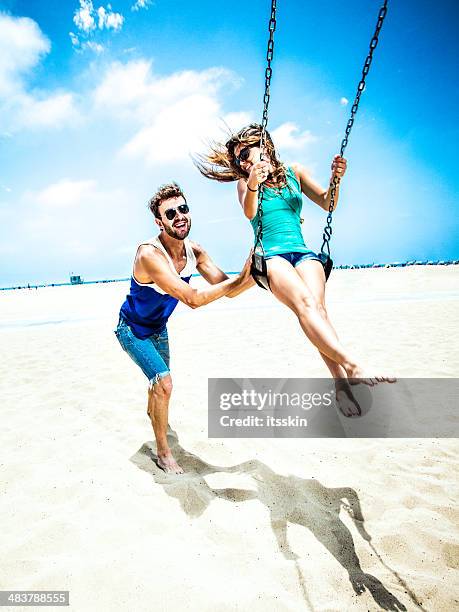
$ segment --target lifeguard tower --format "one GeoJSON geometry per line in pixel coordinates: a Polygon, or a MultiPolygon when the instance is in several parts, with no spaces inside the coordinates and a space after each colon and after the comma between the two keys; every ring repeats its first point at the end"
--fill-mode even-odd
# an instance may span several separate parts
{"type": "Polygon", "coordinates": [[[84,280],[80,275],[75,275],[72,273],[70,273],[70,282],[72,285],[83,284],[84,280]]]}

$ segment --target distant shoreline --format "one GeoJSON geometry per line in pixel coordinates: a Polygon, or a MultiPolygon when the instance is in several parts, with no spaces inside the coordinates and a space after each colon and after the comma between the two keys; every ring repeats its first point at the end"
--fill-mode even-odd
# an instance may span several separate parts
{"type": "MultiPolygon", "coordinates": [[[[398,268],[402,267],[419,266],[438,266],[459,265],[459,260],[420,261],[414,260],[405,262],[358,264],[349,264],[334,266],[334,270],[363,269],[398,268]]],[[[40,284],[31,284],[6,287],[0,287],[0,291],[46,288],[47,287],[56,287],[77,285],[98,284],[129,281],[130,277],[124,278],[83,281],[75,283],[67,282],[40,284]]],[[[227,275],[238,274],[240,271],[225,271],[227,275]]],[[[200,276],[198,273],[191,276],[200,276]]]]}

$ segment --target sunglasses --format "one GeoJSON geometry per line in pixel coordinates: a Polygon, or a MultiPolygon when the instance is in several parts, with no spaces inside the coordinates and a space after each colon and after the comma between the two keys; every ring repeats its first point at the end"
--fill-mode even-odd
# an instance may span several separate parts
{"type": "Polygon", "coordinates": [[[242,162],[244,162],[248,160],[250,156],[250,149],[259,146],[259,142],[258,144],[255,144],[247,146],[241,149],[239,153],[239,156],[235,156],[235,162],[237,166],[240,166],[242,162]]]}
{"type": "Polygon", "coordinates": [[[175,208],[171,208],[167,209],[164,213],[167,219],[171,221],[176,217],[177,211],[181,214],[185,214],[189,213],[189,208],[188,204],[184,203],[186,204],[182,204],[175,208]]]}

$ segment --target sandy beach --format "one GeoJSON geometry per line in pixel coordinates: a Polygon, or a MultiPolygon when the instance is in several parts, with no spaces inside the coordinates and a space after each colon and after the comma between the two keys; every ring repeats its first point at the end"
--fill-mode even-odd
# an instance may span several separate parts
{"type": "MultiPolygon", "coordinates": [[[[459,445],[457,439],[209,439],[207,435],[207,385],[209,377],[326,377],[328,372],[313,346],[301,334],[295,317],[269,294],[255,287],[234,300],[224,299],[195,311],[179,306],[170,321],[169,332],[174,389],[170,411],[171,443],[187,474],[167,477],[153,462],[154,438],[146,412],[146,379],[120,347],[113,332],[128,283],[114,283],[0,292],[0,313],[2,424],[0,475],[2,543],[0,590],[69,590],[71,611],[282,611],[313,610],[323,612],[398,610],[452,611],[459,609],[459,520],[458,501],[459,445]]],[[[367,363],[400,377],[458,377],[459,275],[457,266],[413,268],[334,270],[327,290],[329,313],[342,341],[367,363]]]]}

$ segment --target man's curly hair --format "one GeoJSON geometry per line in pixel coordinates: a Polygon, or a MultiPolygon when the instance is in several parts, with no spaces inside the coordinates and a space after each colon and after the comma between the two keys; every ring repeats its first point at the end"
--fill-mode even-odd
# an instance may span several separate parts
{"type": "Polygon", "coordinates": [[[159,188],[149,201],[148,206],[151,211],[156,218],[160,218],[158,211],[158,209],[162,202],[168,199],[172,198],[183,197],[186,203],[186,198],[181,188],[176,182],[172,182],[161,186],[159,188]]]}

